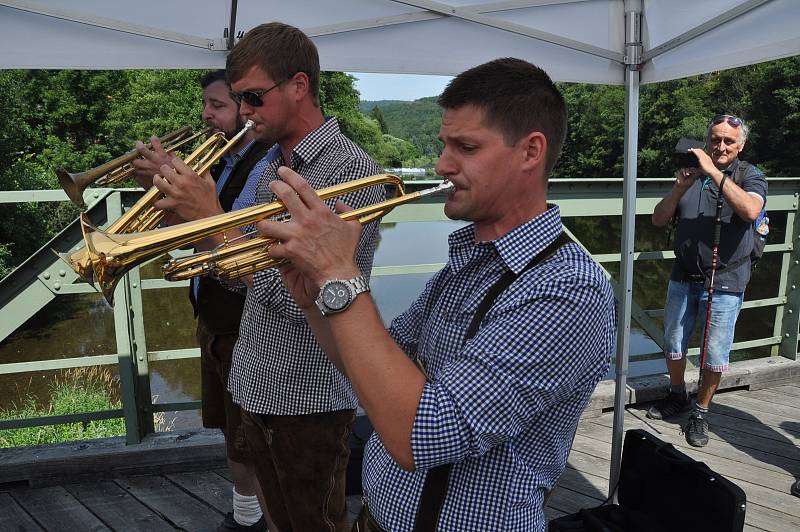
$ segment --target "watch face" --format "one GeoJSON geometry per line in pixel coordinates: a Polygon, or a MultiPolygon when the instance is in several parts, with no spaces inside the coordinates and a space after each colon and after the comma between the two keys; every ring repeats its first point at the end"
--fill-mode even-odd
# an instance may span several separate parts
{"type": "Polygon", "coordinates": [[[351,297],[349,287],[343,282],[339,281],[335,281],[325,285],[322,295],[322,300],[327,307],[335,311],[340,310],[346,307],[350,301],[351,297]]]}

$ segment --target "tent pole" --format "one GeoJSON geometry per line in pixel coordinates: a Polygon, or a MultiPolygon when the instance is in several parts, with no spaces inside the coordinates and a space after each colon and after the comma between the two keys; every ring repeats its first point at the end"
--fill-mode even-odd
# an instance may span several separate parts
{"type": "Polygon", "coordinates": [[[236,26],[238,6],[238,0],[231,0],[230,5],[230,18],[228,30],[227,35],[227,50],[230,51],[232,50],[236,42],[236,26]]]}
{"type": "Polygon", "coordinates": [[[618,298],[618,322],[615,369],[615,394],[609,490],[609,497],[615,493],[620,473],[624,427],[624,417],[627,394],[626,385],[630,344],[632,290],[636,200],[637,157],[638,137],[639,73],[642,46],[640,29],[641,1],[625,0],[625,21],[626,40],[624,159],[623,208],[620,265],[620,278],[618,298]]]}

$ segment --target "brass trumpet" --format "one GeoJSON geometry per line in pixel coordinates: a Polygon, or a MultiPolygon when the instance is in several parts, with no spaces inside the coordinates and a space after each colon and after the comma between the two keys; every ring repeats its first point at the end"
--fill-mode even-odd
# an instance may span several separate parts
{"type": "MultiPolygon", "coordinates": [[[[182,246],[234,228],[245,226],[287,212],[280,200],[272,203],[254,206],[204,219],[136,234],[110,234],[95,230],[82,215],[84,235],[88,252],[88,257],[101,291],[109,304],[113,304],[113,292],[119,280],[133,267],[182,246]]],[[[379,174],[326,188],[316,192],[321,199],[328,199],[371,186],[388,184],[398,188],[398,196],[392,199],[345,213],[340,216],[346,219],[359,219],[363,224],[384,215],[397,206],[433,193],[449,190],[453,186],[446,182],[434,188],[405,195],[402,181],[399,177],[388,174],[379,174]]],[[[235,254],[224,253],[233,262],[228,262],[227,266],[236,268],[232,277],[279,264],[269,257],[270,240],[256,238],[239,245],[249,248],[242,252],[249,262],[246,270],[236,264],[235,254]],[[254,241],[259,243],[252,248],[254,241]]],[[[210,266],[196,265],[196,261],[168,263],[167,269],[171,279],[187,278],[210,271],[210,266]],[[192,274],[183,276],[183,269],[192,274]]]]}
{"type": "MultiPolygon", "coordinates": [[[[164,212],[154,207],[155,203],[164,196],[154,185],[126,212],[106,229],[105,234],[121,234],[147,231],[157,227],[163,218],[164,212]]],[[[217,132],[211,136],[198,147],[185,159],[185,163],[191,167],[199,176],[207,171],[255,125],[249,119],[244,127],[230,140],[226,140],[223,133],[217,132]]],[[[80,276],[92,285],[94,284],[94,269],[88,248],[84,246],[70,253],[55,253],[63,260],[80,276]]],[[[85,239],[87,226],[94,230],[82,212],[81,221],[85,239]]]]}
{"type": "MultiPolygon", "coordinates": [[[[82,208],[86,206],[83,200],[83,193],[88,186],[94,183],[100,186],[104,186],[124,181],[133,175],[135,168],[131,163],[140,156],[137,150],[133,150],[125,154],[92,169],[78,173],[71,173],[62,168],[57,169],[56,173],[63,189],[74,204],[82,208]]],[[[200,132],[193,134],[191,126],[185,126],[164,135],[161,140],[164,144],[165,151],[172,152],[202,136],[206,136],[212,129],[207,128],[200,132]]],[[[152,148],[151,144],[147,144],[148,149],[152,148]]]]}

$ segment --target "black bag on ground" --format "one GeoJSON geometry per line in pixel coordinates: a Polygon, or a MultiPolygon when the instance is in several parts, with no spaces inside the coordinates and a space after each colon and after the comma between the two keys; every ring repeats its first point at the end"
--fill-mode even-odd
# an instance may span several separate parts
{"type": "Polygon", "coordinates": [[[717,474],[702,462],[698,462],[644,430],[633,429],[626,432],[618,488],[618,504],[606,504],[554,519],[549,524],[549,532],[633,532],[654,532],[678,530],[712,532],[738,532],[743,530],[747,497],[742,489],[727,479],[717,474]]]}

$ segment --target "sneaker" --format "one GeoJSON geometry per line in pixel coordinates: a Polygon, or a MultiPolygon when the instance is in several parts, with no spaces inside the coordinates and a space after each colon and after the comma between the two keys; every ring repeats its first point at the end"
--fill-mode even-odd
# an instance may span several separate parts
{"type": "Polygon", "coordinates": [[[674,392],[670,391],[668,395],[649,408],[645,416],[651,419],[661,420],[689,410],[691,404],[687,392],[674,392]]]}
{"type": "Polygon", "coordinates": [[[709,425],[707,420],[698,412],[692,412],[685,427],[683,429],[687,443],[695,447],[703,447],[707,444],[709,439],[708,434],[709,425]]]}
{"type": "Polygon", "coordinates": [[[248,526],[242,525],[235,521],[232,512],[228,512],[223,521],[218,527],[217,532],[247,531],[258,532],[267,532],[267,528],[265,519],[263,515],[261,517],[256,523],[248,526]]]}
{"type": "Polygon", "coordinates": [[[797,497],[800,497],[800,479],[797,479],[792,485],[790,489],[791,494],[797,497]]]}

